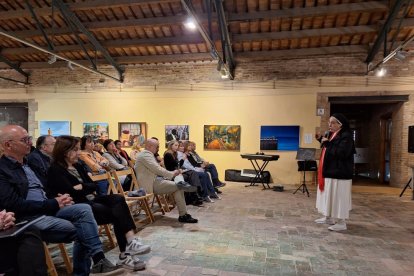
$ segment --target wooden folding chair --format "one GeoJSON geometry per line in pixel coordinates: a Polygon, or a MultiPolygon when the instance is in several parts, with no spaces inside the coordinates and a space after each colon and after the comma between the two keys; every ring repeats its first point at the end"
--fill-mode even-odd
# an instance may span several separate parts
{"type": "MultiPolygon", "coordinates": [[[[111,248],[115,248],[116,246],[116,240],[112,234],[111,227],[111,225],[109,224],[102,224],[104,225],[99,225],[99,231],[101,234],[102,229],[104,230],[106,235],[108,238],[109,244],[111,248]]],[[[98,175],[93,175],[89,177],[95,182],[103,180],[107,180],[110,184],[109,179],[111,179],[111,175],[107,172],[106,173],[98,175]]],[[[108,194],[110,189],[108,187],[108,194]]]]}
{"type": "Polygon", "coordinates": [[[120,171],[113,171],[112,174],[114,177],[117,184],[116,188],[119,194],[124,195],[126,200],[130,205],[130,209],[132,216],[135,212],[131,203],[137,203],[139,207],[138,214],[142,209],[145,214],[145,218],[137,221],[141,223],[147,221],[152,224],[155,220],[153,213],[160,211],[164,215],[165,213],[161,203],[157,195],[155,195],[152,193],[148,193],[144,196],[136,197],[132,197],[128,196],[128,191],[124,191],[124,190],[121,184],[120,177],[123,176],[131,176],[131,184],[130,191],[137,190],[140,188],[134,172],[132,168],[128,168],[128,169],[120,171]],[[155,198],[158,204],[159,208],[151,208],[149,202],[153,198],[155,198]]]}
{"type": "Polygon", "coordinates": [[[46,263],[48,268],[48,274],[52,276],[58,276],[58,274],[54,263],[51,255],[50,251],[56,249],[54,248],[58,247],[62,256],[62,258],[65,264],[66,270],[68,274],[72,274],[73,270],[72,264],[65,246],[65,244],[61,243],[58,244],[48,245],[44,242],[43,244],[44,246],[44,250],[46,259],[46,263]]]}

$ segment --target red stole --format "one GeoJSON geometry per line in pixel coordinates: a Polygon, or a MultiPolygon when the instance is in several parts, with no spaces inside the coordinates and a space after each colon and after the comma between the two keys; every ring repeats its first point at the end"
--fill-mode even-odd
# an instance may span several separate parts
{"type": "MultiPolygon", "coordinates": [[[[325,147],[322,147],[321,155],[320,157],[320,161],[318,169],[318,187],[320,191],[323,191],[325,182],[323,181],[325,180],[322,173],[324,164],[324,160],[326,149],[325,147]]],[[[329,139],[329,142],[333,140],[339,132],[341,130],[337,130],[329,139]]]]}

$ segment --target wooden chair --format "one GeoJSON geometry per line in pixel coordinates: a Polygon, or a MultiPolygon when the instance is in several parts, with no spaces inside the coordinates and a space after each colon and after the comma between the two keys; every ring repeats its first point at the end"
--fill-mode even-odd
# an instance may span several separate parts
{"type": "MultiPolygon", "coordinates": [[[[128,168],[127,170],[117,171],[113,171],[112,174],[114,177],[117,184],[116,189],[118,193],[124,196],[127,202],[130,207],[131,215],[138,214],[143,210],[145,214],[145,218],[137,221],[141,223],[148,221],[149,223],[153,223],[155,220],[153,213],[160,211],[164,216],[165,212],[158,196],[152,193],[148,193],[144,196],[136,197],[132,197],[128,196],[128,191],[124,191],[120,181],[120,176],[127,176],[131,177],[131,184],[130,191],[137,190],[140,188],[134,172],[132,168],[128,168]],[[158,207],[151,208],[149,202],[154,197],[158,204],[158,207]],[[137,204],[138,208],[137,210],[134,210],[134,203],[137,204]]],[[[111,190],[114,190],[115,185],[111,179],[112,184],[110,183],[112,186],[111,190]]]]}
{"type": "Polygon", "coordinates": [[[133,159],[129,160],[128,159],[129,168],[130,166],[133,170],[135,165],[135,160],[131,160],[133,159]]]}
{"type": "Polygon", "coordinates": [[[44,250],[46,259],[46,263],[48,268],[48,274],[52,276],[58,276],[58,274],[55,266],[50,252],[58,247],[62,256],[63,260],[65,264],[66,270],[68,274],[72,274],[73,270],[72,264],[70,258],[66,249],[65,244],[61,243],[58,244],[48,245],[44,242],[43,244],[44,246],[44,250]]]}
{"type": "MultiPolygon", "coordinates": [[[[104,225],[99,225],[99,233],[101,233],[103,228],[103,230],[108,238],[109,244],[111,248],[115,248],[116,246],[116,240],[112,234],[111,227],[111,225],[109,224],[102,224],[104,225]]],[[[111,175],[107,172],[105,174],[95,175],[90,176],[90,177],[94,182],[98,181],[111,179],[111,175]]],[[[109,193],[109,189],[108,187],[108,191],[109,193]]]]}

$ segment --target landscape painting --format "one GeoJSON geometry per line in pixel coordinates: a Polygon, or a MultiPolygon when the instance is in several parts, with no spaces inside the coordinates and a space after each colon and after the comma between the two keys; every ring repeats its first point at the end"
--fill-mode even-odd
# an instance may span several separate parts
{"type": "Polygon", "coordinates": [[[260,135],[260,150],[275,150],[294,151],[298,150],[299,146],[299,136],[300,126],[296,125],[290,126],[261,126],[260,135]]]}
{"type": "Polygon", "coordinates": [[[63,135],[71,135],[71,122],[69,121],[40,121],[39,124],[40,136],[45,135],[51,135],[55,137],[63,135]]]}
{"type": "Polygon", "coordinates": [[[88,135],[92,136],[93,140],[96,141],[98,140],[103,141],[107,139],[109,139],[109,123],[97,122],[95,123],[83,123],[83,135],[88,135]]]}
{"type": "Polygon", "coordinates": [[[240,125],[204,125],[204,149],[209,150],[216,150],[227,151],[240,150],[240,139],[241,129],[240,125]]]}

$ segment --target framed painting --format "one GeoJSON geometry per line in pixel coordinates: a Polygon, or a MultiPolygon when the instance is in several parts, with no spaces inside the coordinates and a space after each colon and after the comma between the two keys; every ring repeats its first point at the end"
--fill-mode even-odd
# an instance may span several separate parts
{"type": "Polygon", "coordinates": [[[147,138],[147,124],[144,122],[119,122],[118,125],[118,140],[120,140],[122,144],[122,147],[132,147],[132,146],[136,141],[141,147],[143,144],[147,138]]]}
{"type": "Polygon", "coordinates": [[[45,135],[51,135],[55,137],[63,135],[71,135],[71,122],[69,121],[40,121],[39,124],[40,136],[45,135]]]}
{"type": "Polygon", "coordinates": [[[218,150],[225,151],[240,150],[240,139],[241,129],[240,125],[204,125],[204,149],[209,150],[218,150]]]}
{"type": "Polygon", "coordinates": [[[300,126],[296,125],[290,126],[261,126],[260,135],[260,150],[273,150],[296,151],[299,149],[299,138],[300,126]]]}
{"type": "Polygon", "coordinates": [[[98,140],[105,141],[103,140],[109,139],[109,123],[97,122],[95,123],[83,123],[83,135],[88,135],[92,136],[95,141],[98,140]]]}
{"type": "Polygon", "coordinates": [[[175,140],[188,141],[189,139],[189,125],[166,125],[165,128],[165,134],[166,148],[170,141],[175,140]]]}

